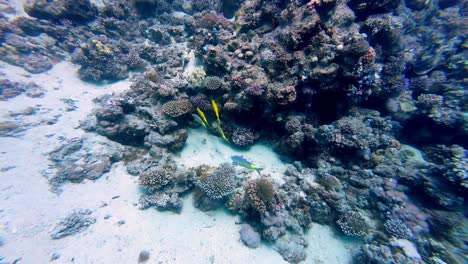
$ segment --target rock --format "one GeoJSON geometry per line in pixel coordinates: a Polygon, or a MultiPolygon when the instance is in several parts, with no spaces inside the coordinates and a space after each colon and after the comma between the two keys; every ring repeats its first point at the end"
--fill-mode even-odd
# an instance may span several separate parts
{"type": "Polygon", "coordinates": [[[93,212],[87,209],[85,210],[76,210],[65,218],[60,221],[57,225],[52,232],[51,239],[59,239],[63,237],[76,234],[83,231],[91,225],[95,223],[97,220],[89,215],[93,212]]]}
{"type": "Polygon", "coordinates": [[[121,220],[116,223],[120,226],[125,224],[127,222],[125,220],[121,220]]]}
{"type": "Polygon", "coordinates": [[[60,254],[58,253],[53,253],[51,257],[50,261],[52,261],[56,260],[60,258],[60,254]]]}
{"type": "Polygon", "coordinates": [[[143,263],[147,261],[149,259],[150,255],[149,251],[143,250],[139,253],[138,262],[139,263],[143,263]]]}
{"type": "Polygon", "coordinates": [[[15,137],[19,136],[21,132],[25,131],[27,128],[18,123],[6,121],[0,121],[0,136],[3,137],[15,137]]]}
{"type": "Polygon", "coordinates": [[[59,191],[58,187],[65,181],[79,182],[85,179],[95,180],[110,170],[111,165],[115,162],[121,160],[123,157],[124,148],[118,144],[97,136],[89,134],[85,134],[82,138],[74,138],[67,141],[62,145],[58,147],[49,154],[50,159],[55,162],[56,171],[55,176],[50,179],[53,191],[59,191]]]}
{"type": "MultiPolygon", "coordinates": [[[[11,98],[13,98],[23,93],[27,96],[33,98],[40,97],[44,95],[44,89],[40,86],[35,83],[31,82],[27,83],[21,82],[14,82],[7,79],[0,79],[0,101],[5,101],[11,98]]],[[[35,113],[30,111],[29,112],[25,110],[32,108],[34,110],[31,106],[22,111],[26,112],[21,115],[29,115],[35,113]]]]}
{"type": "Polygon", "coordinates": [[[288,234],[283,236],[278,239],[275,243],[274,249],[287,261],[291,263],[298,263],[306,259],[306,254],[305,249],[307,246],[307,242],[301,236],[288,234]]]}
{"type": "Polygon", "coordinates": [[[175,212],[180,212],[183,205],[183,201],[177,193],[156,192],[156,193],[148,195],[142,195],[139,200],[139,209],[143,210],[148,208],[154,206],[159,210],[163,211],[168,210],[175,212]]]}
{"type": "Polygon", "coordinates": [[[247,246],[251,248],[256,248],[259,246],[260,242],[260,234],[253,229],[250,225],[246,224],[244,224],[241,229],[240,231],[241,241],[247,246]]]}
{"type": "Polygon", "coordinates": [[[67,19],[76,22],[85,22],[93,19],[97,14],[97,8],[91,4],[89,0],[54,0],[50,1],[38,0],[27,0],[24,4],[24,9],[27,14],[35,18],[50,20],[54,21],[58,21],[62,19],[67,19]]]}

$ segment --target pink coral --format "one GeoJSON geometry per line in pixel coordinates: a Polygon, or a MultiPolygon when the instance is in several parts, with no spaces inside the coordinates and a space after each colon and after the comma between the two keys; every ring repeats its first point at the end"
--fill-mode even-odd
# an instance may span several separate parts
{"type": "Polygon", "coordinates": [[[230,22],[221,15],[211,12],[207,13],[204,13],[200,19],[198,20],[197,25],[200,27],[211,29],[216,28],[226,28],[230,26],[230,22]]]}

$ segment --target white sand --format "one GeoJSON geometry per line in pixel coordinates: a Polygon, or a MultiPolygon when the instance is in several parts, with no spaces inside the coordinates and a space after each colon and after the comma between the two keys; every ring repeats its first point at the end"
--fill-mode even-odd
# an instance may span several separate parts
{"type": "MultiPolygon", "coordinates": [[[[269,175],[273,179],[279,183],[283,183],[283,174],[287,167],[280,159],[278,155],[265,145],[257,144],[246,150],[238,150],[233,148],[219,137],[210,134],[203,128],[190,130],[186,146],[175,158],[177,164],[183,164],[186,168],[195,167],[204,164],[217,167],[220,163],[227,162],[231,163],[231,156],[236,155],[241,155],[250,161],[259,168],[263,168],[262,175],[269,175]]],[[[258,173],[254,171],[237,166],[238,171],[248,177],[258,177],[258,173]]]]}

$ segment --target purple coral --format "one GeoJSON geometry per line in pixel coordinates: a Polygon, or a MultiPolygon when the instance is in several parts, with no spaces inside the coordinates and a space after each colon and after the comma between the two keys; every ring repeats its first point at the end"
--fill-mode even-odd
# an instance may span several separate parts
{"type": "Polygon", "coordinates": [[[199,94],[191,98],[191,101],[196,108],[199,108],[204,111],[209,111],[211,108],[211,104],[207,96],[203,94],[199,94]]]}
{"type": "Polygon", "coordinates": [[[248,95],[255,96],[260,96],[264,93],[264,89],[263,85],[256,83],[255,83],[246,87],[244,90],[248,95]]]}
{"type": "Polygon", "coordinates": [[[207,13],[204,13],[197,23],[197,26],[210,29],[219,28],[226,28],[230,26],[230,22],[225,18],[221,15],[211,12],[207,13]]]}

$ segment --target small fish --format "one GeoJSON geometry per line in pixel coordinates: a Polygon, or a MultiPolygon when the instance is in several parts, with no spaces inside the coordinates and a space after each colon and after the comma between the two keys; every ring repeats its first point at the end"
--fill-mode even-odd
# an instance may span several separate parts
{"type": "Polygon", "coordinates": [[[206,125],[200,116],[195,114],[192,114],[193,117],[196,122],[200,124],[204,127],[206,128],[206,125]]]}
{"type": "Polygon", "coordinates": [[[212,106],[213,109],[217,118],[218,123],[220,124],[219,110],[217,105],[215,101],[216,100],[212,100],[211,102],[212,106]]]}
{"type": "Polygon", "coordinates": [[[223,131],[221,127],[220,126],[216,126],[216,128],[218,131],[221,137],[222,138],[228,143],[230,144],[229,140],[228,140],[223,131]]]}
{"type": "Polygon", "coordinates": [[[255,170],[260,174],[260,171],[264,169],[263,168],[259,168],[254,165],[249,161],[243,157],[242,156],[234,155],[236,156],[231,156],[231,159],[234,164],[241,166],[248,169],[255,170]]]}
{"type": "Polygon", "coordinates": [[[209,127],[209,125],[205,115],[201,109],[199,108],[197,108],[197,111],[200,117],[202,118],[206,125],[207,126],[209,127]]]}

